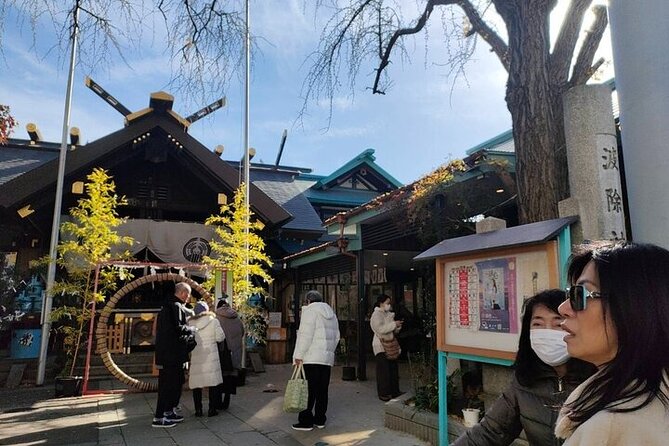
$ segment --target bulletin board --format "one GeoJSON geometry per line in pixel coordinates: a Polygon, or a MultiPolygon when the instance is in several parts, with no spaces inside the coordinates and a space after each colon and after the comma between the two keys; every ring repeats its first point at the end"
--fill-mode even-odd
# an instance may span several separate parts
{"type": "Polygon", "coordinates": [[[521,312],[525,300],[540,291],[559,286],[558,258],[557,241],[551,241],[537,245],[488,251],[438,258],[436,265],[437,281],[438,349],[442,351],[475,355],[486,357],[513,360],[517,350],[521,327],[521,312]]]}

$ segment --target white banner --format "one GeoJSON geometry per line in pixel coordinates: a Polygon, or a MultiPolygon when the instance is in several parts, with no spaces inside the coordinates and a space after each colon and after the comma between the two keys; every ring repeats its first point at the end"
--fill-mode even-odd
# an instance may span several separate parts
{"type": "Polygon", "coordinates": [[[214,228],[203,224],[132,219],[120,226],[116,230],[119,235],[132,237],[136,242],[130,249],[134,255],[145,248],[150,250],[165,263],[200,263],[204,256],[210,255],[211,251],[210,241],[215,234],[214,228]]]}

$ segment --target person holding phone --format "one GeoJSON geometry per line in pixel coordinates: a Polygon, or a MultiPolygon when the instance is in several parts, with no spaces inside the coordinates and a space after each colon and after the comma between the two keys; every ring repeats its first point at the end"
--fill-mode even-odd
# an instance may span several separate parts
{"type": "MultiPolygon", "coordinates": [[[[402,350],[395,352],[398,354],[389,356],[389,353],[384,346],[382,341],[392,341],[402,328],[403,322],[394,320],[395,313],[391,311],[391,298],[386,295],[382,294],[377,297],[374,310],[370,319],[370,325],[374,335],[372,344],[376,362],[377,393],[380,400],[387,401],[402,394],[399,388],[399,376],[397,359],[402,350]]],[[[397,350],[401,348],[396,340],[397,350]]]]}

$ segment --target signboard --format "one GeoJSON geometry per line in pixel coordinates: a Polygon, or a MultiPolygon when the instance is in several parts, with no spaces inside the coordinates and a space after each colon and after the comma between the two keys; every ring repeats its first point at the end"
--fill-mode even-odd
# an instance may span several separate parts
{"type": "Polygon", "coordinates": [[[513,359],[517,350],[521,326],[521,313],[524,300],[542,290],[557,287],[559,283],[557,263],[557,242],[551,241],[544,244],[520,248],[503,249],[482,253],[442,258],[437,260],[437,313],[440,320],[438,327],[438,348],[443,351],[462,353],[505,359],[513,359]]]}
{"type": "Polygon", "coordinates": [[[268,319],[268,327],[281,327],[282,323],[282,313],[280,312],[269,312],[268,319]]]}
{"type": "MultiPolygon", "coordinates": [[[[232,286],[232,271],[224,270],[215,270],[215,277],[216,278],[215,285],[215,296],[216,300],[232,296],[233,291],[232,286]]],[[[232,305],[232,301],[229,299],[228,301],[230,305],[232,305]]]]}

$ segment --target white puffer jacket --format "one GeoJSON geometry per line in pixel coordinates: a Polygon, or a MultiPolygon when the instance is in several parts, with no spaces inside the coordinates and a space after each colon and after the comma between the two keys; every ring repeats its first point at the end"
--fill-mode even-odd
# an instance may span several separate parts
{"type": "Polygon", "coordinates": [[[332,309],[328,304],[321,302],[314,302],[302,308],[302,314],[293,356],[293,360],[298,359],[302,359],[305,364],[319,364],[332,366],[334,363],[335,351],[340,338],[340,334],[337,317],[332,309]]]}
{"type": "Polygon", "coordinates": [[[215,386],[223,382],[219,358],[218,348],[217,343],[224,340],[225,336],[220,324],[213,312],[204,312],[188,318],[188,324],[197,328],[198,330],[195,334],[197,345],[191,353],[189,380],[189,386],[191,389],[215,386]]]}
{"type": "Polygon", "coordinates": [[[380,307],[375,307],[370,320],[370,325],[374,335],[372,344],[374,353],[374,355],[385,352],[380,339],[391,340],[395,336],[393,335],[399,331],[394,320],[394,312],[386,311],[380,307]]]}

